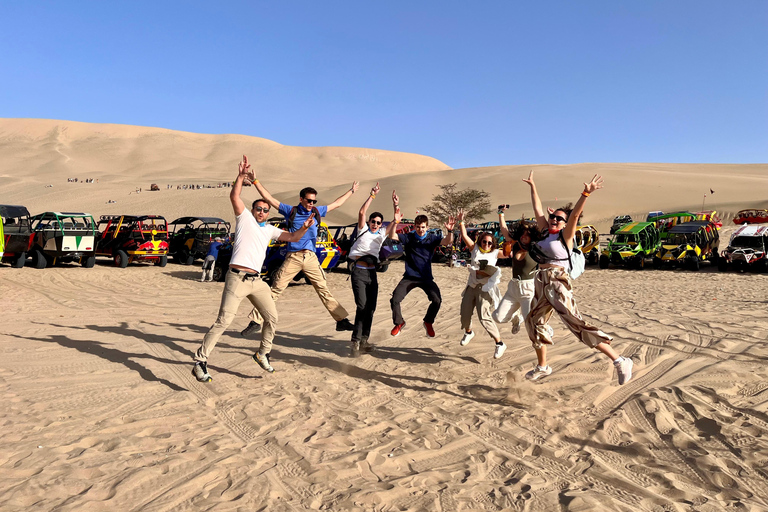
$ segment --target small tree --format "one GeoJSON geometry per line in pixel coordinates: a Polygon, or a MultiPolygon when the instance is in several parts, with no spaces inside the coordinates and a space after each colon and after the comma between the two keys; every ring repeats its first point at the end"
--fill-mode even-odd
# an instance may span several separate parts
{"type": "Polygon", "coordinates": [[[421,207],[429,216],[434,227],[441,225],[451,216],[455,216],[460,208],[464,210],[466,223],[481,219],[491,211],[490,194],[484,191],[470,188],[462,190],[457,190],[457,183],[444,185],[438,185],[442,192],[432,197],[432,204],[421,207]]]}

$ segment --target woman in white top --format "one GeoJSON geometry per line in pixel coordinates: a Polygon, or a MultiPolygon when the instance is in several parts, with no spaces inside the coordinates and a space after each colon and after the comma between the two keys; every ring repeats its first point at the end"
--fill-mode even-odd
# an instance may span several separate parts
{"type": "Polygon", "coordinates": [[[501,271],[496,265],[498,259],[505,256],[500,254],[497,242],[493,234],[485,232],[480,233],[474,242],[468,235],[464,220],[465,214],[461,209],[457,216],[462,238],[466,247],[471,252],[471,261],[467,266],[469,273],[467,285],[463,293],[460,311],[461,325],[464,330],[463,336],[460,342],[461,347],[467,345],[475,335],[472,329],[472,317],[475,310],[481,324],[495,342],[494,358],[498,359],[502,356],[506,348],[492,315],[501,299],[501,294],[498,288],[498,284],[501,278],[501,271]]]}
{"type": "Polygon", "coordinates": [[[590,183],[584,183],[584,189],[572,210],[569,205],[554,210],[548,209],[549,214],[546,218],[533,179],[533,171],[530,171],[529,178],[522,180],[530,186],[533,209],[539,229],[545,233],[545,238],[535,244],[533,257],[538,253],[539,271],[534,279],[535,291],[531,310],[525,321],[527,331],[536,352],[538,361],[536,367],[525,375],[528,380],[535,380],[551,374],[552,370],[547,363],[546,345],[553,345],[552,332],[547,323],[555,311],[568,328],[582,343],[603,353],[611,359],[617,369],[619,385],[631,380],[633,363],[631,359],[621,357],[611,346],[612,337],[584,321],[574,300],[572,283],[568,270],[575,232],[587,198],[603,186],[602,176],[595,175],[590,183]]]}
{"type": "Polygon", "coordinates": [[[381,247],[385,239],[395,232],[396,227],[402,217],[397,206],[397,196],[393,190],[394,219],[385,230],[383,226],[383,214],[374,211],[365,222],[367,210],[380,189],[378,183],[372,188],[369,196],[360,208],[358,218],[358,234],[349,252],[349,259],[353,262],[350,268],[352,285],[356,306],[356,314],[351,338],[353,353],[357,353],[361,348],[369,352],[372,348],[369,339],[374,313],[377,305],[378,285],[376,268],[381,247]]]}

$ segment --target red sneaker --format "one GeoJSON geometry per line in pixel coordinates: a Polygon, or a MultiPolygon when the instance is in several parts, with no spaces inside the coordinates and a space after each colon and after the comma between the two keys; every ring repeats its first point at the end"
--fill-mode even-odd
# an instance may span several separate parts
{"type": "Polygon", "coordinates": [[[433,328],[433,324],[424,322],[424,326],[428,337],[433,338],[435,337],[435,332],[433,328]]]}
{"type": "Polygon", "coordinates": [[[405,326],[405,322],[402,323],[394,326],[394,327],[391,331],[391,335],[394,336],[398,336],[404,327],[405,326]]]}

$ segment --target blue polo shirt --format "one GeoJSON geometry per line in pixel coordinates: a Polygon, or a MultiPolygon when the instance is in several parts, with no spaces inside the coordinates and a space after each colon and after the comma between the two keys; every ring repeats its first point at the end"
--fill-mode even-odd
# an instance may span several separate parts
{"type": "Polygon", "coordinates": [[[212,256],[216,259],[218,257],[218,253],[220,248],[223,244],[220,242],[214,241],[214,242],[210,244],[209,249],[207,253],[207,256],[212,256]]]}
{"type": "Polygon", "coordinates": [[[404,245],[405,277],[425,281],[432,281],[433,279],[431,264],[433,254],[435,250],[441,243],[443,239],[442,232],[428,232],[423,240],[418,239],[414,230],[410,232],[398,235],[400,242],[404,245]]]}
{"type": "MultiPolygon", "coordinates": [[[[314,225],[308,229],[299,242],[291,242],[287,244],[287,252],[295,252],[306,249],[315,251],[318,231],[318,224],[316,220],[314,225]]],[[[310,217],[312,212],[307,210],[300,204],[297,209],[293,224],[288,226],[288,231],[294,232],[300,229],[306,220],[310,217]]],[[[284,217],[286,222],[290,222],[290,217],[292,206],[280,202],[278,210],[284,217]]],[[[323,218],[327,215],[328,206],[315,206],[323,218]]]]}

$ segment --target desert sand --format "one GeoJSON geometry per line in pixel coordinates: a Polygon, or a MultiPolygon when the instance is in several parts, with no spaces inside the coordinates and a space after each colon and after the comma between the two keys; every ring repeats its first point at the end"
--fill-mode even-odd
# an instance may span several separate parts
{"type": "MultiPolygon", "coordinates": [[[[583,316],[616,338],[613,346],[636,362],[634,379],[619,387],[611,363],[576,341],[556,318],[551,376],[533,384],[522,377],[536,360],[526,335],[501,328],[509,350],[494,361],[492,341],[481,331],[467,347],[460,347],[459,307],[467,269],[434,266],[444,301],[430,340],[420,326],[427,302],[416,290],[402,304],[408,326],[394,339],[388,299],[403,270],[400,261],[380,276],[379,305],[373,328],[374,352],[350,358],[349,333],[338,333],[310,285],[292,284],[277,301],[280,323],[272,355],[275,374],[264,373],[250,358],[259,341],[240,337],[248,308],[246,304],[209,361],[213,382],[199,384],[191,374],[191,357],[217,314],[223,283],[200,283],[198,267],[135,265],[120,270],[101,258],[93,270],[70,265],[44,269],[0,267],[0,300],[6,319],[0,333],[0,390],[3,400],[0,464],[0,510],[157,510],[381,510],[434,511],[473,510],[768,511],[768,338],[767,275],[720,273],[705,263],[700,272],[589,268],[574,284],[583,316]]],[[[49,209],[115,213],[159,213],[170,219],[183,215],[218,215],[233,221],[227,189],[165,190],[163,184],[219,182],[233,180],[241,153],[248,154],[263,182],[279,197],[291,203],[301,185],[314,185],[322,198],[335,198],[356,178],[362,188],[331,221],[349,222],[376,179],[385,191],[397,188],[403,205],[414,209],[427,203],[437,184],[456,182],[493,192],[492,200],[529,213],[528,190],[518,182],[532,166],[454,170],[432,158],[387,151],[346,148],[292,148],[262,139],[232,135],[197,135],[158,129],[37,120],[0,120],[0,180],[6,204],[25,204],[33,214],[49,209]],[[99,178],[99,184],[67,184],[66,177],[99,178]],[[156,181],[162,191],[129,194],[156,181]]],[[[578,196],[580,183],[597,171],[606,177],[606,188],[590,197],[585,219],[605,229],[613,215],[697,207],[707,191],[706,205],[728,215],[742,208],[764,206],[768,165],[580,164],[534,167],[545,204],[556,205],[578,196]]],[[[355,307],[346,273],[329,273],[329,288],[352,315],[355,307]]],[[[388,213],[386,196],[373,205],[388,213]]],[[[723,246],[733,228],[725,221],[723,246]]],[[[244,198],[256,199],[255,189],[245,189],[244,198]]]]}

